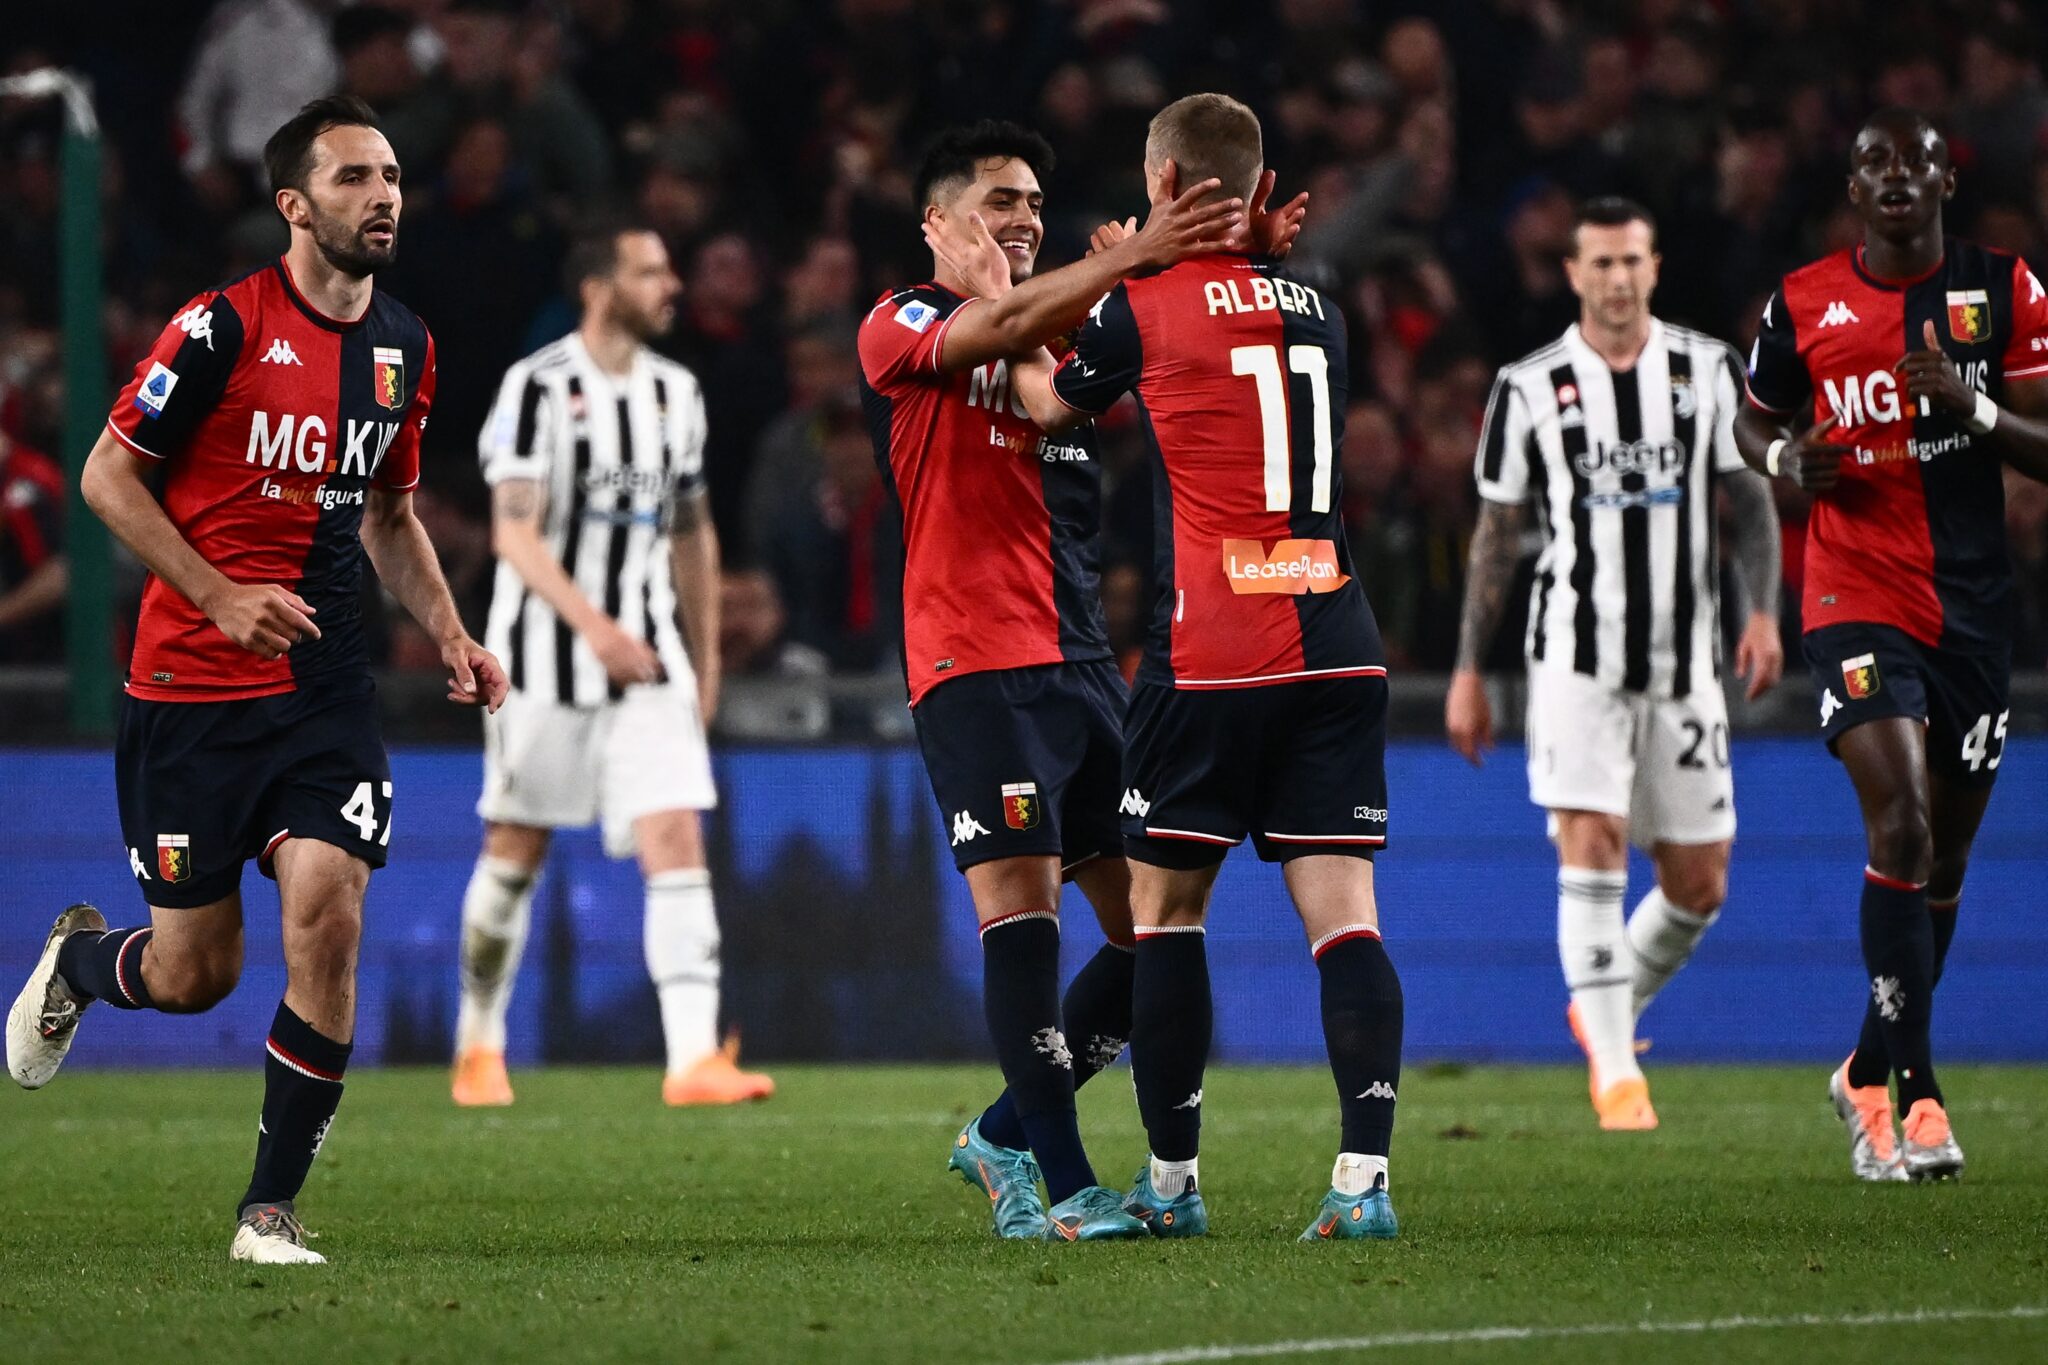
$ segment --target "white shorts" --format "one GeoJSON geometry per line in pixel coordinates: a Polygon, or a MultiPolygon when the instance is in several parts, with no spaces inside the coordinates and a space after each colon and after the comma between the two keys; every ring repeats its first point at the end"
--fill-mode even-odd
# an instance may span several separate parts
{"type": "Polygon", "coordinates": [[[1646,849],[1658,843],[1703,844],[1732,839],[1736,828],[1725,697],[1714,687],[1674,701],[1621,691],[1567,669],[1536,667],[1529,670],[1527,725],[1529,783],[1532,802],[1549,810],[1589,810],[1626,818],[1632,843],[1646,849]]]}
{"type": "Polygon", "coordinates": [[[621,858],[634,853],[633,821],[648,814],[676,809],[709,810],[718,803],[693,680],[685,681],[628,687],[622,700],[597,707],[573,707],[517,691],[510,693],[495,715],[486,714],[484,784],[477,811],[485,820],[548,828],[583,827],[601,819],[606,853],[621,858]]]}

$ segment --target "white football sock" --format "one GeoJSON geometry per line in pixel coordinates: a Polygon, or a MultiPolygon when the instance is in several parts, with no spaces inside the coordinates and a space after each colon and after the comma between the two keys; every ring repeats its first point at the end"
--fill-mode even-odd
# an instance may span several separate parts
{"type": "Polygon", "coordinates": [[[1642,1076],[1634,1055],[1634,1014],[1632,1000],[1633,955],[1624,927],[1623,908],[1627,873],[1564,866],[1559,873],[1558,943],[1564,978],[1576,1007],[1601,1089],[1642,1076]]]}
{"type": "Polygon", "coordinates": [[[661,872],[647,878],[644,938],[646,961],[659,998],[669,1075],[680,1075],[717,1047],[721,939],[707,869],[695,868],[661,872]]]}
{"type": "Polygon", "coordinates": [[[458,1056],[474,1048],[503,1053],[506,1045],[506,1018],[527,934],[537,875],[509,860],[482,855],[475,866],[465,894],[462,911],[461,994],[455,1047],[458,1056]]]}
{"type": "Polygon", "coordinates": [[[1332,1188],[1341,1194],[1355,1198],[1370,1191],[1376,1182],[1385,1187],[1388,1176],[1388,1157],[1345,1152],[1336,1159],[1332,1177],[1332,1188]]]}
{"type": "Polygon", "coordinates": [[[1198,1189],[1198,1157],[1182,1162],[1170,1162],[1151,1157],[1149,1163],[1150,1178],[1153,1189],[1164,1198],[1175,1198],[1191,1189],[1198,1189]]]}
{"type": "Polygon", "coordinates": [[[1719,909],[1702,916],[1672,905],[1660,889],[1653,887],[1636,907],[1627,924],[1626,934],[1633,953],[1632,989],[1634,1014],[1639,1018],[1646,1007],[1688,961],[1703,936],[1719,917],[1719,909]]]}

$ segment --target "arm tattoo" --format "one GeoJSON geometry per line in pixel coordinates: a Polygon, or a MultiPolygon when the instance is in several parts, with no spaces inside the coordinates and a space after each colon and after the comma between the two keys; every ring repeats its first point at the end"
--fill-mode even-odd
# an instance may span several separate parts
{"type": "Polygon", "coordinates": [[[508,522],[526,522],[538,520],[541,510],[540,484],[531,479],[512,479],[496,485],[493,491],[493,515],[496,520],[508,522]]]}
{"type": "Polygon", "coordinates": [[[1724,479],[1729,515],[1728,554],[1746,592],[1751,611],[1777,616],[1779,608],[1782,551],[1779,522],[1768,481],[1760,475],[1736,473],[1724,479]]]}
{"type": "Polygon", "coordinates": [[[1516,567],[1522,554],[1521,535],[1527,520],[1528,505],[1484,501],[1470,546],[1456,665],[1459,669],[1478,669],[1499,628],[1516,567]]]}

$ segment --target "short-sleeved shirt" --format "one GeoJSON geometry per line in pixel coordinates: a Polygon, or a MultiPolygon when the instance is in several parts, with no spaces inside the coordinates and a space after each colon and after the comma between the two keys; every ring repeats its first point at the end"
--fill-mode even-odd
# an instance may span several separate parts
{"type": "MultiPolygon", "coordinates": [[[[629,633],[653,647],[672,681],[692,675],[678,627],[672,552],[673,510],[678,500],[704,494],[705,407],[700,385],[689,369],[641,347],[625,375],[610,374],[595,362],[580,336],[572,333],[514,364],[503,378],[495,405],[479,434],[479,456],[486,484],[531,479],[544,495],[540,530],[544,544],[584,595],[629,633]]],[[[485,644],[505,664],[512,688],[567,706],[594,706],[624,697],[590,647],[520,576],[509,560],[498,561],[485,644]]]]}
{"type": "Polygon", "coordinates": [[[1767,304],[1749,366],[1749,401],[1781,418],[1809,406],[1813,420],[1838,419],[1826,439],[1853,447],[1834,490],[1815,498],[1806,537],[1803,624],[1809,631],[1849,621],[1890,625],[1931,646],[1970,653],[1996,653],[2010,648],[2012,574],[2005,530],[2002,462],[1995,448],[1966,429],[1963,418],[1908,399],[1895,366],[1906,353],[1925,349],[1924,326],[1933,323],[1942,350],[1970,386],[2001,401],[2008,380],[2048,376],[2048,295],[2024,262],[2008,254],[1951,238],[1941,262],[1918,280],[1884,281],[1867,270],[1860,247],[1836,253],[1786,276],[1767,304]]]}
{"type": "Polygon", "coordinates": [[[202,558],[237,584],[280,584],[312,605],[321,639],[301,641],[276,660],[265,660],[235,644],[179,592],[151,574],[145,586],[126,688],[135,697],[160,701],[216,701],[279,694],[331,676],[364,673],[369,663],[360,612],[365,556],[359,533],[369,490],[407,491],[419,481],[419,442],[432,400],[435,361],[432,339],[420,319],[379,289],[362,319],[347,323],[324,316],[299,294],[282,259],[191,300],[171,321],[119,397],[107,425],[123,445],[149,464],[164,466],[160,497],[170,521],[202,558]]]}
{"type": "Polygon", "coordinates": [[[900,508],[905,543],[904,652],[911,703],[950,678],[975,672],[1111,657],[1100,598],[1101,471],[1090,426],[1049,437],[1030,419],[1013,390],[1006,360],[949,374],[941,364],[946,335],[954,320],[977,302],[930,282],[886,294],[874,305],[859,329],[863,403],[883,480],[900,508]]]}
{"type": "Polygon", "coordinates": [[[1627,371],[1614,371],[1573,324],[1560,339],[1501,369],[1489,400],[1476,458],[1477,489],[1489,502],[1535,503],[1543,540],[1532,585],[1526,651],[1531,665],[1572,670],[1614,688],[1676,699],[1711,687],[1719,674],[1715,479],[1745,469],[1733,439],[1733,417],[1743,393],[1739,364],[1732,349],[1714,338],[1652,319],[1644,348],[1627,371]]]}
{"type": "Polygon", "coordinates": [[[1151,437],[1154,499],[1154,610],[1138,680],[1182,688],[1224,688],[1266,685],[1313,677],[1385,675],[1384,658],[1376,624],[1354,569],[1342,523],[1341,449],[1349,367],[1344,319],[1336,303],[1267,262],[1218,254],[1191,259],[1160,274],[1121,283],[1098,303],[1054,377],[1056,397],[1079,413],[1100,414],[1126,392],[1135,393],[1151,437]]]}

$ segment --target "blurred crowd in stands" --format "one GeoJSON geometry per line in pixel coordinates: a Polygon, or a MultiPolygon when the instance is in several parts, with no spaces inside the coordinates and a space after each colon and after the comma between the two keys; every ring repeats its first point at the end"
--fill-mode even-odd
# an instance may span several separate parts
{"type": "MultiPolygon", "coordinates": [[[[1656,211],[1665,263],[1657,311],[1747,347],[1763,299],[1781,273],[1858,236],[1842,194],[1848,136],[1876,104],[1926,109],[1946,128],[1960,173],[1949,230],[2023,255],[2048,275],[2048,98],[2040,58],[2048,21],[2028,0],[488,0],[96,0],[11,13],[7,72],[60,63],[90,75],[108,137],[104,178],[108,396],[188,296],[282,249],[258,163],[263,140],[307,98],[341,88],[377,107],[406,172],[398,266],[380,279],[435,330],[441,367],[420,503],[472,623],[482,622],[490,545],[474,435],[505,366],[574,324],[557,271],[566,230],[599,205],[625,205],[664,234],[689,290],[665,350],[697,369],[708,395],[713,506],[731,570],[724,594],[728,671],[798,676],[897,671],[896,534],[855,397],[855,323],[882,290],[929,276],[908,187],[920,144],[942,124],[996,114],[1035,123],[1060,155],[1047,184],[1045,266],[1073,259],[1096,223],[1144,211],[1139,165],[1145,122],[1168,99],[1202,88],[1233,92],[1260,111],[1283,192],[1312,191],[1311,215],[1293,265],[1348,310],[1352,340],[1345,507],[1364,579],[1397,666],[1437,671],[1451,664],[1474,495],[1470,458],[1493,367],[1550,340],[1577,315],[1560,267],[1578,197],[1626,192],[1656,211]]],[[[0,662],[58,659],[62,594],[56,105],[0,100],[0,662]]],[[[1108,611],[1121,648],[1137,644],[1150,513],[1138,422],[1126,407],[1106,419],[1108,611]]],[[[2022,579],[2020,664],[2040,666],[2048,647],[2048,488],[2013,482],[2008,514],[2022,579]]],[[[1795,631],[1801,509],[1787,490],[1787,636],[1795,631]]],[[[388,660],[431,667],[434,653],[394,626],[388,660]]]]}

